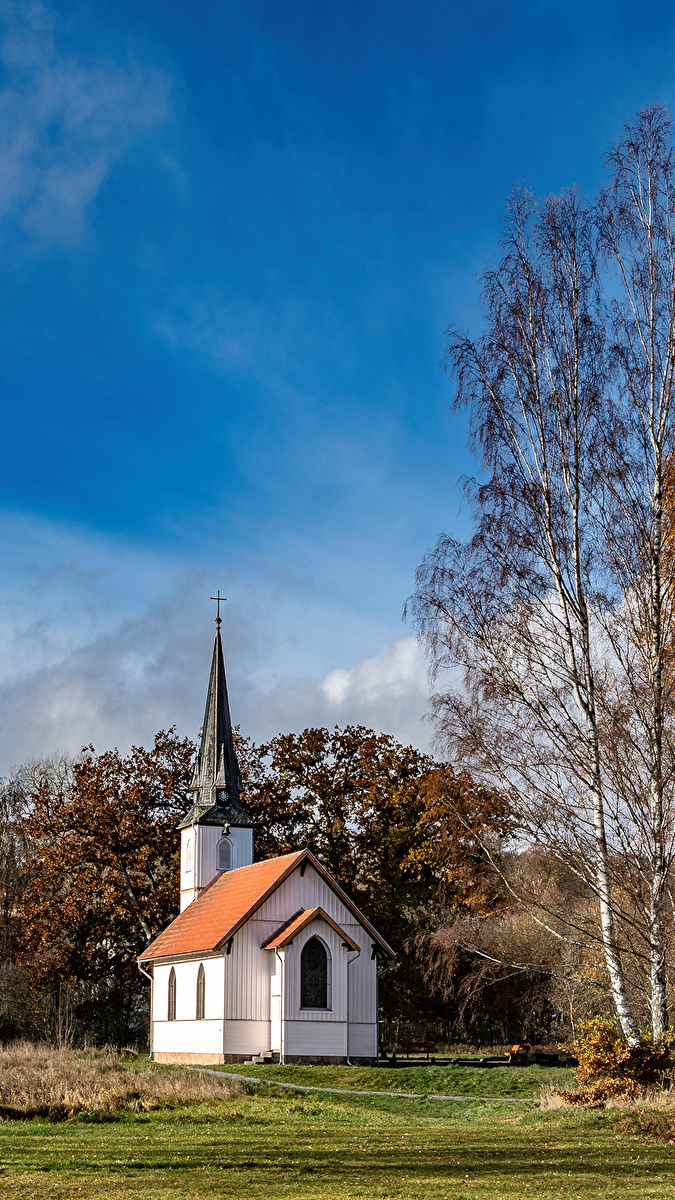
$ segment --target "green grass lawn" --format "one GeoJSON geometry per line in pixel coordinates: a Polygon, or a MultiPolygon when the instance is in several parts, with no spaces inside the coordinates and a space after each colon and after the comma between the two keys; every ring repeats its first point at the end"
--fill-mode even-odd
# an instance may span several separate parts
{"type": "Polygon", "coordinates": [[[572,1087],[574,1071],[562,1068],[532,1067],[521,1068],[513,1067],[480,1068],[445,1066],[357,1067],[341,1066],[317,1067],[287,1064],[283,1066],[268,1065],[233,1067],[224,1066],[221,1070],[238,1072],[252,1078],[276,1079],[301,1084],[385,1091],[414,1092],[429,1094],[524,1097],[539,1098],[543,1086],[572,1087]]]}
{"type": "MultiPolygon", "coordinates": [[[[325,1198],[373,1197],[377,1200],[519,1200],[524,1197],[554,1198],[671,1198],[675,1190],[675,1149],[667,1141],[621,1131],[627,1120],[623,1111],[541,1110],[530,1104],[508,1106],[471,1099],[459,1102],[262,1093],[236,1096],[228,1100],[123,1117],[101,1123],[80,1118],[57,1125],[42,1121],[0,1122],[0,1196],[5,1200],[161,1200],[202,1200],[208,1197],[325,1198]]],[[[314,1072],[331,1085],[346,1079],[361,1087],[362,1069],[332,1068],[292,1068],[295,1074],[314,1072]]],[[[536,1088],[539,1070],[505,1072],[507,1088],[536,1088]]],[[[401,1084],[404,1071],[371,1070],[379,1086],[385,1074],[401,1084]]],[[[482,1087],[498,1072],[476,1072],[482,1087]]],[[[436,1087],[435,1068],[409,1068],[433,1074],[433,1091],[436,1087]]]]}

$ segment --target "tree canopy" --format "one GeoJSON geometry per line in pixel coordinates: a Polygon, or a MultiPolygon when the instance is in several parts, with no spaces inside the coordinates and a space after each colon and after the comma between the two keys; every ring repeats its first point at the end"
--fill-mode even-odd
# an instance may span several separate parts
{"type": "Polygon", "coordinates": [[[135,961],[143,948],[178,912],[178,840],[175,826],[189,805],[189,780],[195,745],[171,731],[158,733],[151,750],[135,747],[125,757],[115,750],[96,755],[91,747],[72,766],[67,778],[55,779],[48,771],[38,778],[23,822],[28,851],[22,902],[20,956],[34,990],[47,992],[78,985],[82,1019],[114,1036],[120,1027],[132,1025],[142,988],[135,961]]]}
{"type": "Polygon", "coordinates": [[[607,157],[608,179],[594,202],[573,189],[539,201],[525,189],[516,189],[509,201],[499,259],[483,276],[484,327],[476,337],[450,329],[447,362],[457,384],[457,404],[468,410],[483,477],[468,484],[475,520],[467,543],[444,534],[419,568],[412,610],[439,681],[452,666],[450,683],[437,689],[434,711],[449,754],[488,789],[507,796],[524,842],[545,847],[551,857],[581,880],[594,902],[584,912],[563,902],[546,913],[529,885],[513,893],[556,936],[600,952],[625,1037],[639,1043],[638,1014],[646,998],[655,1037],[668,1025],[667,954],[672,935],[671,891],[675,854],[675,675],[671,669],[675,618],[675,563],[667,498],[675,440],[675,164],[669,115],[659,104],[637,114],[607,157]]]}

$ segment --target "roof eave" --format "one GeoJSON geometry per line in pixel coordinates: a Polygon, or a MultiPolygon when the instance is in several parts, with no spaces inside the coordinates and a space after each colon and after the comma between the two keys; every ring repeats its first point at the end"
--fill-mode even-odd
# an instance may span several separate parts
{"type": "Polygon", "coordinates": [[[320,906],[307,910],[306,918],[292,928],[300,913],[287,924],[287,932],[283,933],[284,926],[262,944],[262,949],[281,949],[290,945],[299,934],[316,920],[324,920],[339,936],[349,949],[360,952],[362,949],[340,925],[320,906]]]}

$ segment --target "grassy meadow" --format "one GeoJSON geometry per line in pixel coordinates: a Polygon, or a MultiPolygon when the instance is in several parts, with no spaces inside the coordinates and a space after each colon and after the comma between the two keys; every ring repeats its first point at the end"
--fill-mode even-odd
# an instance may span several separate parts
{"type": "MultiPolygon", "coordinates": [[[[675,1192],[675,1107],[596,1110],[538,1108],[536,1103],[509,1104],[475,1098],[477,1094],[535,1096],[552,1073],[544,1068],[480,1070],[424,1067],[393,1070],[357,1068],[277,1068],[281,1079],[361,1088],[371,1076],[373,1090],[450,1091],[469,1097],[464,1101],[282,1093],[259,1084],[238,1085],[176,1069],[110,1056],[95,1056],[61,1054],[62,1098],[50,1052],[34,1048],[33,1055],[44,1055],[53,1109],[50,1117],[16,1118],[22,1102],[27,1111],[46,1101],[34,1077],[22,1093],[16,1061],[8,1070],[0,1051],[0,1102],[15,1115],[0,1121],[0,1194],[4,1200],[128,1200],[200,1200],[213,1197],[324,1198],[372,1197],[381,1200],[519,1200],[523,1198],[666,1198],[675,1192]]],[[[270,1078],[270,1067],[259,1071],[270,1078]]]]}
{"type": "MultiPolygon", "coordinates": [[[[495,1096],[539,1100],[543,1088],[573,1086],[573,1070],[533,1066],[524,1068],[513,1067],[473,1068],[469,1067],[417,1065],[390,1067],[327,1066],[323,1067],[290,1065],[266,1065],[242,1067],[241,1072],[252,1078],[276,1079],[312,1086],[451,1095],[495,1096]]],[[[223,1073],[229,1070],[237,1072],[240,1068],[224,1066],[223,1073]]]]}

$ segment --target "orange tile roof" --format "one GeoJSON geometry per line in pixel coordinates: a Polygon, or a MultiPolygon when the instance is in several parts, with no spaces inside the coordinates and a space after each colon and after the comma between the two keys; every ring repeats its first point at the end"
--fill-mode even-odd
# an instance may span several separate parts
{"type": "MultiPolygon", "coordinates": [[[[219,950],[292,872],[304,861],[310,864],[385,952],[395,958],[394,952],[310,850],[306,849],[226,872],[216,878],[139,956],[139,962],[183,956],[190,956],[219,950]]],[[[340,935],[350,941],[340,928],[340,935]]]]}
{"type": "Polygon", "coordinates": [[[177,955],[214,951],[236,931],[251,912],[255,910],[291,871],[306,852],[300,851],[225,872],[207,887],[198,898],[188,905],[174,920],[142,953],[139,961],[150,960],[177,955]]]}
{"type": "Polygon", "coordinates": [[[333,918],[329,916],[323,908],[318,906],[310,909],[301,910],[261,944],[264,949],[281,948],[289,944],[297,934],[314,920],[320,918],[327,922],[339,935],[346,944],[353,950],[361,949],[333,918]]]}

